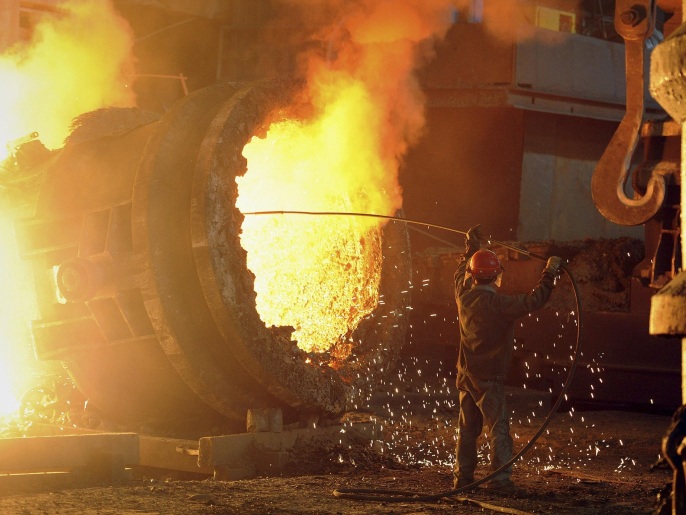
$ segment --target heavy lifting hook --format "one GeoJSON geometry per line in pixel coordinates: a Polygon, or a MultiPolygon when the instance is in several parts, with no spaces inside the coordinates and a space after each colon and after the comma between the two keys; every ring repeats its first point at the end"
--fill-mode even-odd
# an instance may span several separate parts
{"type": "Polygon", "coordinates": [[[655,27],[656,11],[656,0],[617,0],[615,6],[614,26],[625,42],[626,90],[626,112],[619,126],[596,166],[591,183],[592,195],[595,205],[603,216],[616,224],[629,226],[640,225],[654,216],[662,205],[665,195],[665,181],[663,176],[653,171],[647,185],[645,194],[639,198],[629,198],[624,191],[633,155],[637,145],[644,114],[645,76],[644,67],[645,41],[652,33],[655,27]]]}

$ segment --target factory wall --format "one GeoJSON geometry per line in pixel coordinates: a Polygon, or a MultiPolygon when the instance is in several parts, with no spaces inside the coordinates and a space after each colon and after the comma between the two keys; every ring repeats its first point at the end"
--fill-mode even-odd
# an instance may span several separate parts
{"type": "MultiPolygon", "coordinates": [[[[429,107],[427,111],[427,125],[423,138],[408,154],[401,176],[406,216],[461,229],[480,223],[495,239],[527,241],[557,240],[568,241],[589,238],[643,237],[643,227],[625,227],[611,223],[599,213],[592,200],[591,179],[596,164],[616,128],[615,122],[521,110],[507,107],[494,108],[478,107],[429,107]]],[[[415,250],[442,244],[414,234],[413,240],[415,250]]],[[[461,245],[462,239],[449,234],[440,236],[461,245]]]]}
{"type": "Polygon", "coordinates": [[[616,129],[616,123],[590,119],[526,111],[524,118],[524,147],[522,161],[522,175],[519,216],[517,234],[520,241],[536,241],[552,239],[560,241],[567,241],[589,238],[614,238],[624,236],[643,238],[643,226],[627,227],[614,224],[600,215],[593,202],[591,192],[591,179],[597,162],[616,129]]]}
{"type": "MultiPolygon", "coordinates": [[[[507,107],[486,109],[478,107],[455,108],[447,107],[429,107],[426,114],[427,124],[423,137],[410,151],[401,170],[400,181],[403,189],[404,209],[407,217],[465,230],[475,224],[480,223],[488,233],[499,239],[513,239],[518,221],[524,112],[507,107]]],[[[423,247],[442,246],[435,241],[413,234],[413,250],[419,250],[423,247]]],[[[437,236],[462,246],[464,238],[455,234],[431,231],[437,236]]]]}

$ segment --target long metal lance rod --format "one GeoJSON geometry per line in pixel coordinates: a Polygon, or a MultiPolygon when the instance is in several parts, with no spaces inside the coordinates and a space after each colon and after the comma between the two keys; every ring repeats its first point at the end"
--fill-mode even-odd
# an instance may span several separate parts
{"type": "MultiPolygon", "coordinates": [[[[467,231],[460,230],[455,228],[414,219],[409,219],[396,216],[357,212],[308,211],[294,210],[270,210],[264,211],[243,212],[242,215],[303,215],[326,216],[348,216],[365,217],[385,219],[434,228],[464,235],[467,235],[467,231]]],[[[547,258],[530,252],[514,245],[504,242],[496,240],[488,239],[489,243],[507,248],[535,259],[545,262],[547,258]]]]}
{"type": "MultiPolygon", "coordinates": [[[[446,492],[442,492],[434,494],[423,494],[419,492],[401,491],[380,489],[338,488],[333,492],[334,497],[345,499],[384,502],[429,502],[451,497],[477,486],[493,478],[516,462],[532,447],[548,425],[566,396],[571,384],[577,365],[582,333],[582,313],[581,300],[577,284],[568,268],[564,265],[560,268],[566,273],[570,280],[576,303],[577,323],[576,345],[573,352],[567,378],[563,384],[560,394],[543,422],[537,431],[525,446],[506,463],[493,472],[469,485],[446,492]]],[[[379,218],[436,228],[455,233],[466,235],[467,232],[450,227],[416,220],[393,216],[365,213],[348,212],[304,211],[275,211],[266,211],[244,212],[243,215],[285,215],[354,216],[379,218]]],[[[499,245],[544,262],[548,259],[513,245],[494,240],[488,240],[490,244],[499,245]]],[[[500,509],[499,511],[525,514],[517,510],[500,509]]],[[[457,500],[470,500],[461,497],[457,500]]]]}

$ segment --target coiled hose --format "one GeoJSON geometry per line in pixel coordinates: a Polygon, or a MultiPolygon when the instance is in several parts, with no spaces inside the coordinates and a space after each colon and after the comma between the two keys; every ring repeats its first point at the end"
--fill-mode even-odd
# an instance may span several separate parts
{"type": "MultiPolygon", "coordinates": [[[[383,502],[431,502],[453,497],[461,493],[472,489],[488,481],[504,471],[523,456],[534,444],[549,424],[553,416],[558,410],[570,387],[577,364],[582,334],[582,322],[581,301],[578,287],[569,269],[563,265],[561,269],[569,279],[573,290],[576,304],[577,320],[577,328],[576,341],[568,374],[558,397],[538,430],[524,447],[506,463],[490,474],[466,486],[443,492],[432,494],[425,494],[420,492],[380,489],[346,488],[338,488],[333,491],[334,496],[341,499],[383,502]]],[[[449,227],[416,220],[393,216],[352,212],[302,211],[256,211],[242,213],[246,215],[301,215],[324,216],[351,216],[380,218],[444,230],[450,232],[466,235],[468,232],[449,227]]],[[[546,262],[547,258],[510,244],[495,240],[489,240],[490,244],[498,245],[510,249],[534,259],[546,262]]],[[[460,498],[460,500],[474,503],[491,510],[506,513],[521,514],[525,512],[460,498]]]]}

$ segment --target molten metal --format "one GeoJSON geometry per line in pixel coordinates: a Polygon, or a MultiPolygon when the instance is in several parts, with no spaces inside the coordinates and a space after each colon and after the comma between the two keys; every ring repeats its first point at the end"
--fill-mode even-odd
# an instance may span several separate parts
{"type": "MultiPolygon", "coordinates": [[[[294,84],[266,83],[238,88],[222,84],[191,94],[157,122],[142,116],[137,124],[129,111],[108,110],[90,115],[62,150],[46,163],[34,217],[18,225],[21,255],[33,261],[41,317],[32,324],[37,357],[64,361],[82,392],[112,419],[130,422],[164,423],[167,427],[191,419],[198,424],[215,414],[243,423],[247,408],[282,407],[287,420],[301,413],[340,413],[392,368],[405,339],[409,300],[410,258],[405,224],[389,222],[382,230],[351,219],[337,224],[349,232],[343,237],[329,221],[303,227],[291,227],[292,236],[279,231],[246,251],[241,245],[241,232],[250,233],[236,204],[238,176],[251,174],[242,151],[253,135],[267,131],[272,112],[293,99],[294,84]],[[267,256],[283,281],[311,280],[284,294],[281,310],[301,313],[301,320],[315,322],[298,339],[310,338],[309,354],[290,338],[292,319],[271,320],[257,308],[256,291],[264,270],[249,270],[248,254],[267,256]],[[317,276],[302,264],[318,243],[330,255],[316,254],[309,263],[330,262],[324,274],[317,276]],[[115,127],[119,113],[130,122],[124,131],[88,140],[88,133],[101,134],[104,127],[115,127]],[[298,241],[307,242],[295,255],[274,257],[280,246],[291,246],[298,241]],[[309,311],[308,303],[322,303],[320,311],[309,311]],[[319,299],[302,295],[318,289],[319,299]],[[344,323],[332,330],[335,318],[342,318],[344,323]],[[333,313],[329,320],[318,319],[328,310],[333,313]]],[[[282,184],[263,179],[263,189],[281,190],[282,184]]]]}

